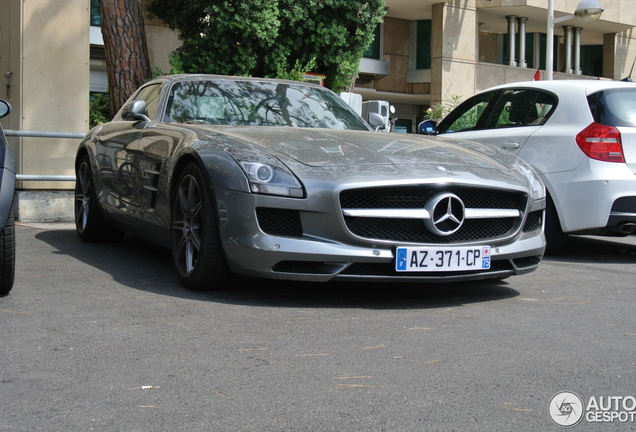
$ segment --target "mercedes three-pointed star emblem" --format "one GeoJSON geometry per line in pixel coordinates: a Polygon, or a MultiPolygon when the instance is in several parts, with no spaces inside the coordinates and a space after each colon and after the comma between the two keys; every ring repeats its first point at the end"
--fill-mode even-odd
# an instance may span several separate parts
{"type": "Polygon", "coordinates": [[[424,220],[426,226],[432,233],[441,236],[447,236],[456,232],[463,224],[465,217],[465,208],[461,199],[455,194],[448,192],[442,192],[435,195],[428,200],[424,208],[429,212],[430,218],[424,220]]]}

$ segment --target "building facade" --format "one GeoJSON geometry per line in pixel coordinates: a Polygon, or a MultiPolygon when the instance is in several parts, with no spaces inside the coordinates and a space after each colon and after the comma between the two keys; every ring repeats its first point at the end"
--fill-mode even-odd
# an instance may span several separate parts
{"type": "MultiPolygon", "coordinates": [[[[363,95],[363,99],[389,100],[396,108],[398,131],[412,131],[430,104],[446,103],[454,99],[461,100],[489,87],[502,83],[532,80],[539,69],[542,80],[545,76],[549,0],[451,0],[444,2],[436,0],[386,0],[387,14],[376,36],[375,47],[367,52],[361,63],[360,72],[354,91],[363,95]]],[[[566,17],[554,27],[553,50],[554,79],[621,79],[629,76],[636,57],[636,35],[633,31],[636,21],[636,10],[630,0],[600,0],[604,10],[598,22],[585,23],[572,16],[581,0],[553,0],[554,18],[566,17]]]]}
{"type": "MultiPolygon", "coordinates": [[[[361,61],[359,76],[352,90],[367,100],[387,100],[396,107],[397,132],[412,132],[429,105],[454,99],[464,99],[479,91],[500,83],[532,80],[538,69],[545,78],[548,13],[548,2],[553,1],[555,18],[572,15],[580,0],[386,0],[387,15],[377,30],[376,39],[361,61]]],[[[95,0],[0,0],[0,97],[9,101],[13,107],[13,113],[2,121],[4,129],[17,130],[85,133],[88,129],[89,93],[106,91],[105,64],[95,0]]],[[[636,56],[636,11],[631,0],[601,0],[605,10],[597,22],[586,24],[573,17],[555,25],[553,43],[555,79],[621,79],[629,76],[636,56]]],[[[77,139],[9,138],[17,157],[19,174],[72,175],[77,139]]],[[[169,71],[168,56],[179,44],[177,35],[159,22],[146,21],[146,31],[152,68],[169,71]]],[[[18,187],[23,190],[69,190],[75,186],[69,182],[22,182],[18,187]]]]}

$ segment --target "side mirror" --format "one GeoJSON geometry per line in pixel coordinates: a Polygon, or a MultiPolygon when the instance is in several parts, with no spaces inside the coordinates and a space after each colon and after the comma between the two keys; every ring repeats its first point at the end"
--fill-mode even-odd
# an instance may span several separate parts
{"type": "Polygon", "coordinates": [[[0,118],[2,118],[10,114],[11,110],[11,105],[7,102],[3,100],[0,99],[0,118]]]}
{"type": "Polygon", "coordinates": [[[418,129],[419,133],[427,135],[435,135],[436,133],[437,122],[433,120],[425,120],[421,122],[420,122],[418,126],[418,129]]]}
{"type": "Polygon", "coordinates": [[[122,117],[126,120],[135,121],[145,121],[149,122],[151,120],[145,115],[146,109],[146,104],[144,100],[137,100],[132,103],[129,111],[122,117]]]}
{"type": "Polygon", "coordinates": [[[370,125],[374,128],[375,131],[383,130],[386,129],[386,125],[385,120],[380,114],[373,112],[369,113],[369,117],[368,121],[370,125]]]}

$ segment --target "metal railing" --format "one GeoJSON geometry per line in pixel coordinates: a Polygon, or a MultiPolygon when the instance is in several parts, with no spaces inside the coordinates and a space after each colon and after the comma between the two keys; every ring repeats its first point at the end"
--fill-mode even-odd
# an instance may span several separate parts
{"type": "MultiPolygon", "coordinates": [[[[86,135],[82,133],[50,132],[30,131],[26,131],[4,130],[5,136],[12,137],[48,138],[65,139],[81,139],[86,135]]],[[[72,175],[40,175],[20,174],[16,174],[16,181],[76,181],[76,176],[72,175]]]]}

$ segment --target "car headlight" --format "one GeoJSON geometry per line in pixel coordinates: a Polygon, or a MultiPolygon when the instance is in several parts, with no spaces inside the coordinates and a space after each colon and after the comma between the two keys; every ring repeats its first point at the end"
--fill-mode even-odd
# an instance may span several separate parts
{"type": "Polygon", "coordinates": [[[251,192],[256,193],[291,197],[296,198],[304,198],[304,192],[303,186],[293,173],[283,163],[273,156],[259,151],[241,150],[230,149],[226,151],[238,164],[242,169],[249,180],[251,192]]]}
{"type": "Polygon", "coordinates": [[[546,191],[545,186],[534,169],[528,164],[521,159],[517,159],[517,166],[519,170],[527,177],[532,189],[532,198],[535,200],[541,200],[546,198],[546,191]]]}

